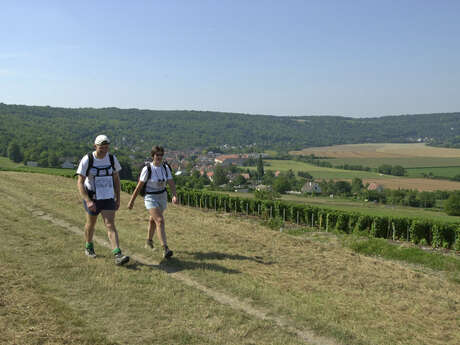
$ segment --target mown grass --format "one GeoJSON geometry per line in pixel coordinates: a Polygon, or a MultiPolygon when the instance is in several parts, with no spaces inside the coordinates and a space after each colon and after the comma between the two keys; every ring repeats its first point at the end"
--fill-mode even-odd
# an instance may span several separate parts
{"type": "Polygon", "coordinates": [[[285,223],[280,219],[274,219],[263,221],[263,224],[275,231],[279,231],[294,236],[307,236],[323,242],[329,242],[333,239],[339,241],[344,246],[360,254],[405,262],[418,265],[448,274],[449,279],[460,284],[460,256],[453,251],[443,250],[436,251],[432,248],[422,248],[411,243],[405,242],[394,242],[379,238],[374,238],[365,232],[360,233],[346,234],[336,231],[328,233],[324,232],[318,232],[318,229],[309,227],[301,227],[285,223]]]}
{"type": "MultiPolygon", "coordinates": [[[[282,328],[222,305],[198,291],[171,277],[167,270],[179,272],[208,288],[236,297],[250,306],[268,311],[269,315],[285,318],[296,329],[313,329],[319,334],[332,337],[340,344],[427,344],[452,345],[460,343],[460,335],[457,331],[460,318],[460,284],[427,270],[423,271],[413,266],[380,257],[369,257],[345,248],[328,236],[290,236],[283,231],[270,231],[257,220],[236,217],[223,213],[206,212],[186,207],[170,205],[166,213],[166,227],[170,246],[175,252],[175,258],[166,264],[168,269],[135,264],[129,269],[114,267],[108,248],[95,245],[100,258],[91,261],[82,254],[83,236],[76,236],[21,211],[24,204],[31,205],[79,227],[83,227],[83,211],[77,194],[75,181],[54,176],[0,172],[0,192],[5,196],[1,202],[0,232],[4,241],[0,243],[1,262],[19,272],[24,272],[47,293],[62,302],[108,340],[128,344],[214,344],[299,344],[299,338],[282,328]]],[[[131,212],[125,208],[130,196],[122,193],[122,208],[116,214],[122,249],[159,260],[160,252],[152,253],[143,248],[148,217],[140,199],[131,212]]],[[[98,223],[96,232],[99,237],[106,237],[102,224],[98,223]]]]}
{"type": "MultiPolygon", "coordinates": [[[[35,218],[17,203],[1,202],[0,231],[2,239],[0,246],[1,277],[0,344],[184,344],[298,344],[298,339],[292,334],[276,327],[272,322],[260,320],[221,304],[202,293],[168,277],[168,266],[146,265],[134,262],[125,268],[115,267],[109,250],[96,244],[97,260],[83,256],[83,239],[43,220],[35,218]]],[[[99,228],[98,235],[104,237],[99,228]]]]}

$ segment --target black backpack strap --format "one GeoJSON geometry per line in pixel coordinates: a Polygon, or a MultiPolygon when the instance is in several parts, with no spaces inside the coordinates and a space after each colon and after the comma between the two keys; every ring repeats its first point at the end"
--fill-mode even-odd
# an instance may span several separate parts
{"type": "MultiPolygon", "coordinates": [[[[151,168],[150,163],[147,163],[144,165],[147,169],[147,179],[145,183],[143,185],[140,191],[140,195],[143,196],[144,196],[148,193],[146,193],[146,188],[147,184],[151,177],[152,172],[151,168]]],[[[140,179],[141,173],[140,173],[138,177],[138,181],[140,179]]]]}
{"type": "Polygon", "coordinates": [[[109,157],[111,165],[113,171],[115,171],[114,156],[111,154],[109,154],[109,157]]]}
{"type": "Polygon", "coordinates": [[[146,183],[150,180],[152,172],[150,163],[149,163],[146,165],[147,169],[147,179],[146,183]]]}
{"type": "Polygon", "coordinates": [[[87,154],[88,160],[88,166],[86,172],[86,177],[88,177],[88,175],[94,163],[94,158],[92,152],[90,152],[87,154]]]}
{"type": "Polygon", "coordinates": [[[165,168],[168,167],[169,169],[171,179],[172,177],[172,170],[168,162],[164,161],[163,163],[163,167],[165,171],[165,175],[167,180],[168,178],[168,170],[165,168]]]}

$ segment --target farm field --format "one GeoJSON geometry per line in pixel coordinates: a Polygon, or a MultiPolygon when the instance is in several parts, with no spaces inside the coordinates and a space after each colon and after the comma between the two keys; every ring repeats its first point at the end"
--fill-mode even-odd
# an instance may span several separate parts
{"type": "Polygon", "coordinates": [[[296,237],[267,229],[253,219],[239,218],[223,213],[206,212],[182,206],[169,205],[166,214],[168,241],[175,254],[171,261],[161,261],[159,250],[153,253],[143,248],[148,216],[140,199],[131,212],[125,208],[130,196],[122,192],[121,208],[116,215],[122,250],[135,257],[127,267],[116,267],[104,242],[106,236],[101,221],[96,228],[98,259],[89,259],[83,253],[83,210],[77,194],[75,180],[56,176],[0,171],[1,214],[0,221],[0,272],[3,278],[0,282],[0,343],[5,344],[250,344],[367,345],[414,344],[455,345],[460,343],[460,284],[447,278],[443,273],[418,266],[357,254],[346,248],[331,234],[308,234],[296,237]]]}
{"type": "Polygon", "coordinates": [[[377,143],[373,144],[359,144],[339,145],[324,147],[314,147],[305,149],[298,151],[292,151],[291,154],[306,155],[314,154],[316,156],[336,158],[407,158],[420,157],[453,158],[460,158],[460,149],[447,148],[443,148],[427,146],[423,143],[398,144],[390,143],[377,143]]]}
{"type": "Polygon", "coordinates": [[[406,177],[399,177],[387,175],[383,175],[378,173],[372,172],[345,170],[324,167],[320,167],[307,163],[290,160],[264,160],[264,164],[268,163],[271,165],[264,166],[265,170],[280,171],[287,171],[291,169],[296,173],[299,171],[306,171],[312,175],[316,180],[330,179],[337,180],[345,180],[350,181],[356,177],[362,179],[364,184],[369,183],[376,183],[385,188],[394,189],[412,189],[422,191],[451,190],[460,190],[460,182],[444,180],[406,177]]]}
{"type": "Polygon", "coordinates": [[[363,179],[363,184],[370,183],[376,183],[381,185],[385,188],[392,189],[411,189],[421,191],[428,191],[445,190],[449,191],[460,190],[460,182],[454,181],[432,179],[424,178],[393,177],[386,179],[363,179]]]}

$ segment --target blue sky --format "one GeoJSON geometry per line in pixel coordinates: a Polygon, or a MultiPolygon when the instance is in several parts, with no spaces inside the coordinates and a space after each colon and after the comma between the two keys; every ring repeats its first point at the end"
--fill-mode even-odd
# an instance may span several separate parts
{"type": "Polygon", "coordinates": [[[276,115],[331,115],[365,117],[390,115],[460,111],[460,1],[434,0],[364,1],[226,0],[204,1],[135,1],[116,0],[106,1],[17,1],[1,0],[0,15],[0,102],[11,104],[44,105],[68,107],[104,107],[201,110],[276,115]]]}

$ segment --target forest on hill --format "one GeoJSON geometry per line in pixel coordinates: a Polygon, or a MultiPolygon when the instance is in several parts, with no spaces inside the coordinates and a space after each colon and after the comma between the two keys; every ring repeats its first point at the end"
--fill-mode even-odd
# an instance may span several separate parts
{"type": "Polygon", "coordinates": [[[34,156],[51,151],[61,157],[79,155],[90,148],[95,135],[105,132],[113,141],[114,145],[122,152],[146,151],[156,142],[170,149],[184,149],[218,147],[225,144],[232,146],[252,147],[258,150],[270,149],[282,152],[309,147],[343,144],[389,142],[397,143],[423,141],[433,145],[456,147],[460,142],[460,113],[449,113],[388,116],[373,118],[359,118],[332,116],[292,116],[288,117],[197,111],[167,111],[109,108],[63,108],[44,106],[8,105],[0,102],[0,155],[6,156],[9,145],[13,142],[17,143],[25,153],[34,156]]]}

